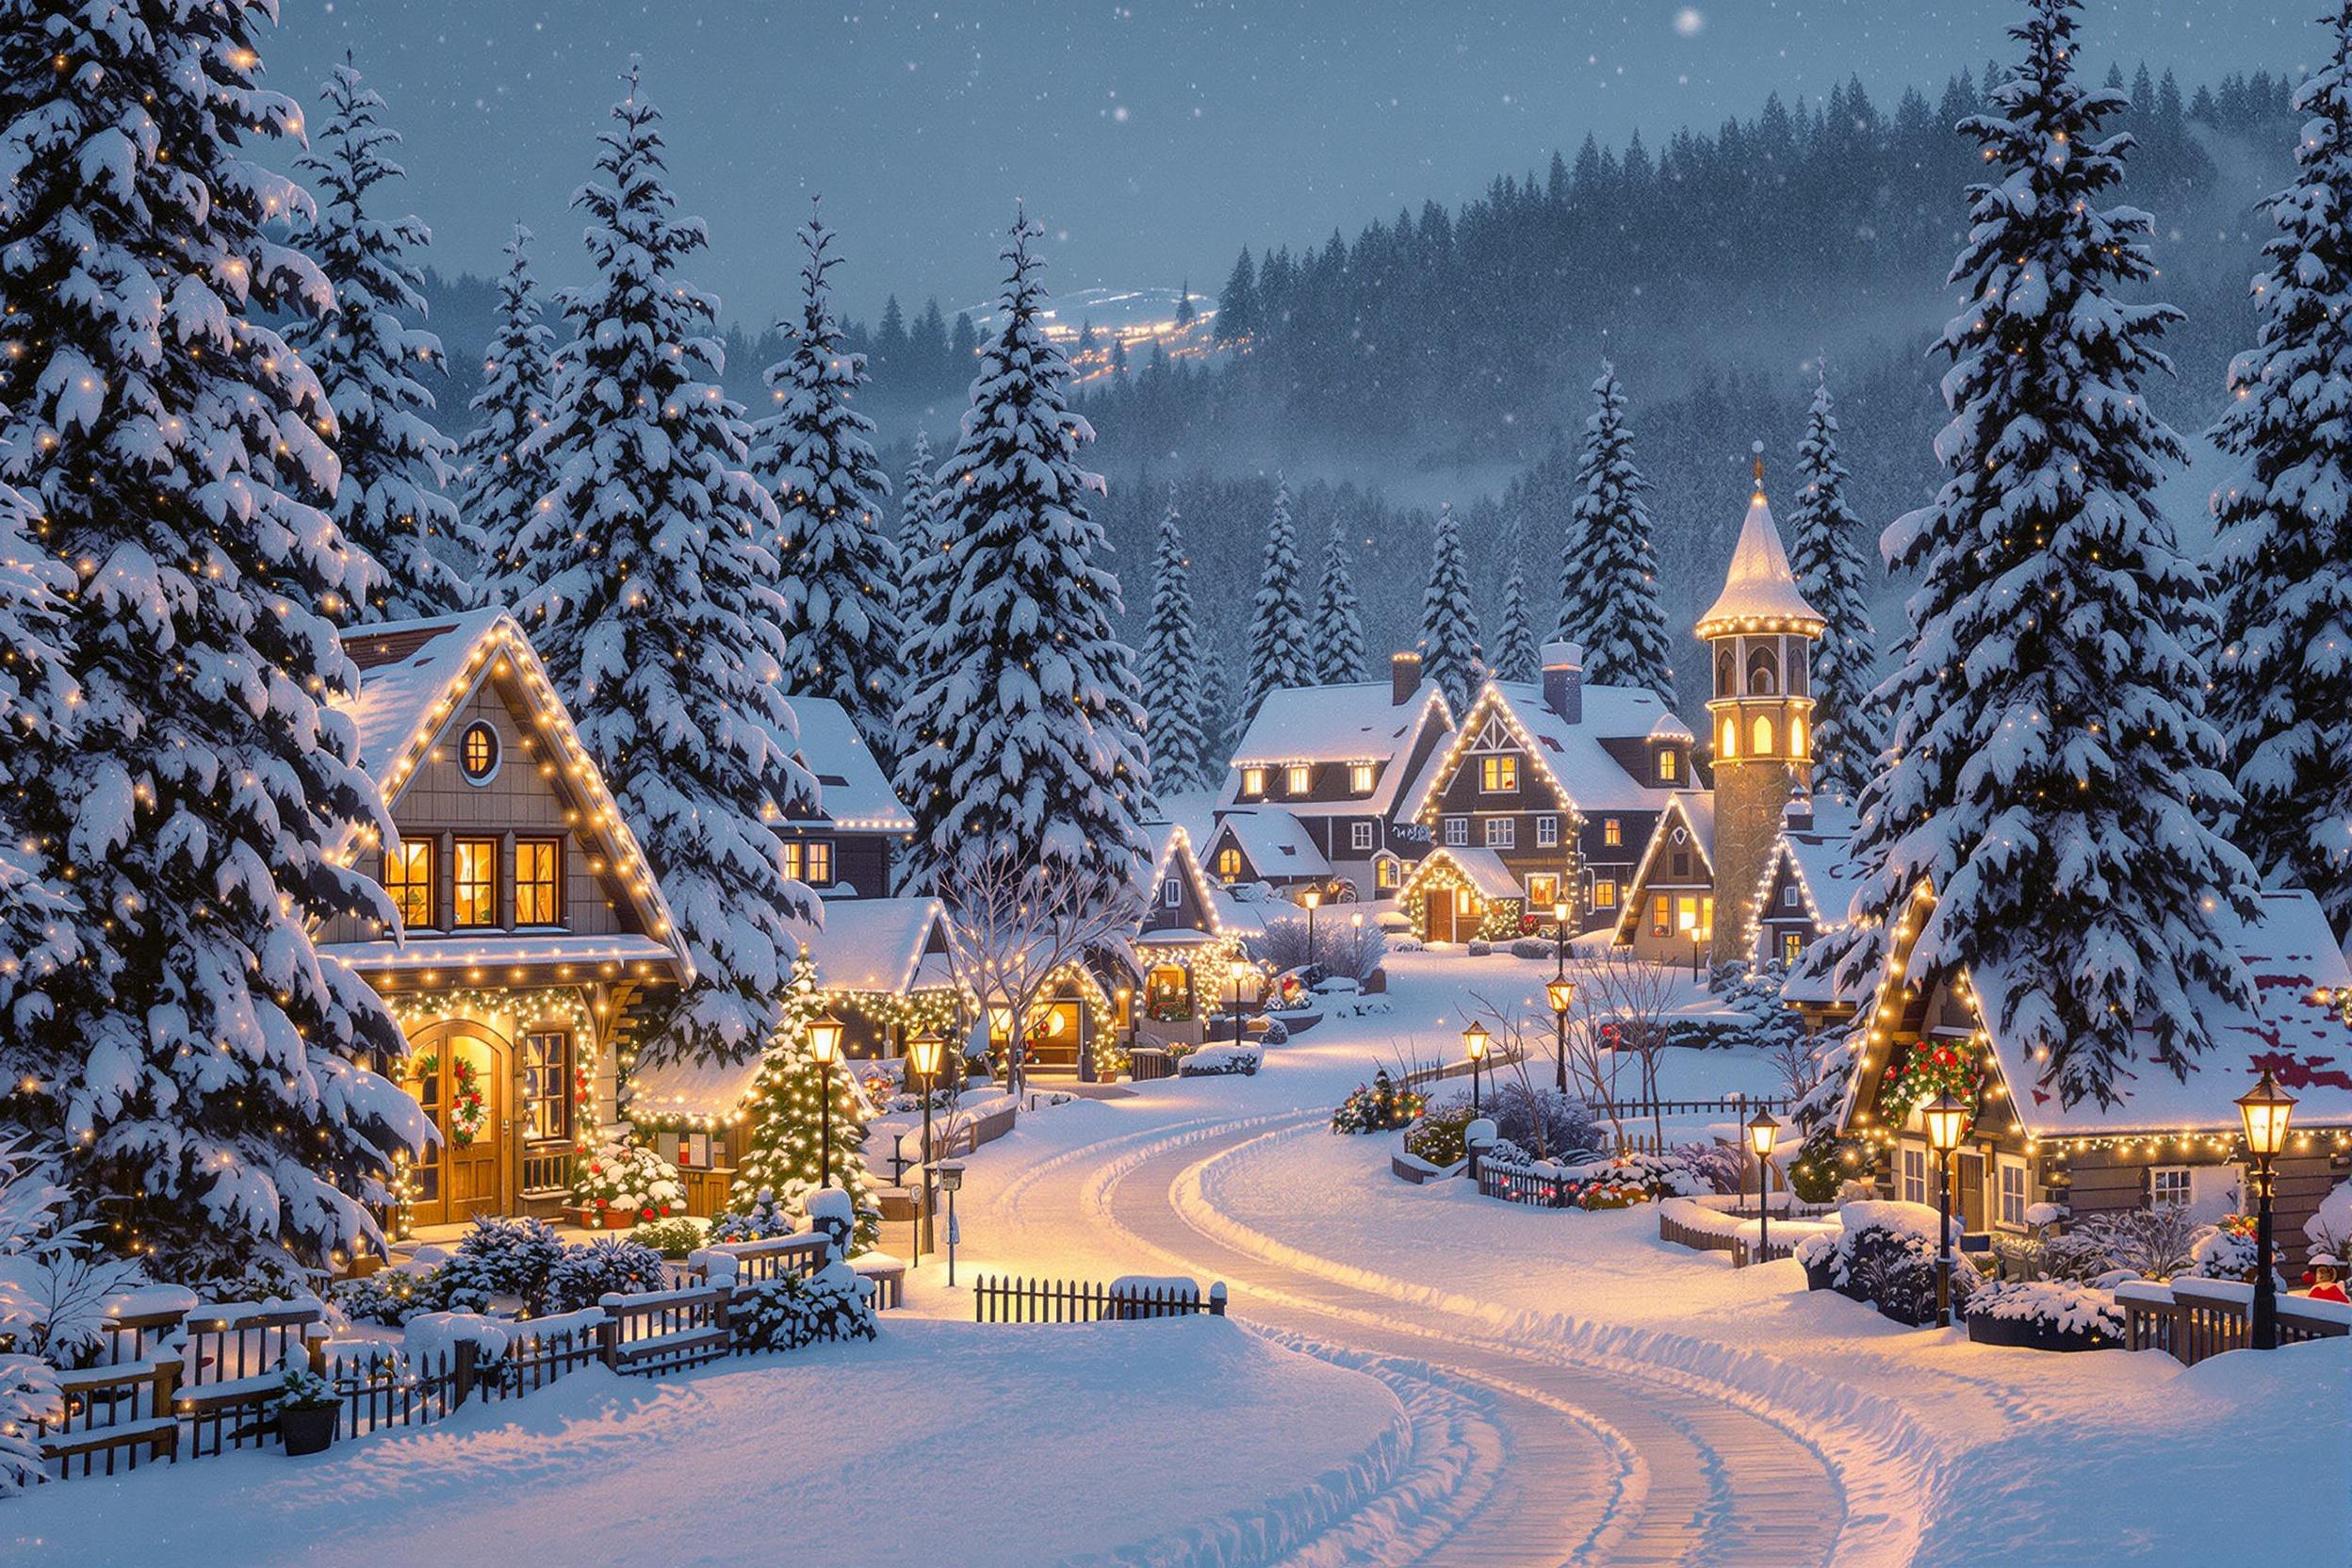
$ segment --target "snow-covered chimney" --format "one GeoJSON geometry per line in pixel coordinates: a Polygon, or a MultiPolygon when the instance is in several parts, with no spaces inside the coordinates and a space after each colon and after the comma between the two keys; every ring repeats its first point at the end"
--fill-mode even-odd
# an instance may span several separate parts
{"type": "Polygon", "coordinates": [[[1800,786],[1791,795],[1783,809],[1783,825],[1785,830],[1792,832],[1807,832],[1813,828],[1815,820],[1811,797],[1808,791],[1800,786]]]}
{"type": "Polygon", "coordinates": [[[1582,650],[1579,645],[1561,641],[1545,643],[1541,650],[1543,700],[1549,710],[1571,725],[1580,724],[1582,716],[1581,671],[1582,650]]]}
{"type": "Polygon", "coordinates": [[[1418,651],[1404,651],[1392,655],[1392,706],[1403,706],[1412,702],[1421,684],[1422,659],[1418,651]]]}

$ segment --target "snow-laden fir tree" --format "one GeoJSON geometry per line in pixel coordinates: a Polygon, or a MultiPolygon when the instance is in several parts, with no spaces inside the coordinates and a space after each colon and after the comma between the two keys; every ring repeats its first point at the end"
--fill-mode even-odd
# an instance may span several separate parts
{"type": "Polygon", "coordinates": [[[2352,3],[2335,14],[2329,60],[2298,89],[2295,105],[2305,121],[2296,147],[2297,181],[2263,203],[2280,232],[2265,245],[2266,265],[2254,283],[2259,323],[2256,346],[2232,361],[2230,379],[2236,396],[2215,433],[2223,448],[2246,461],[2241,478],[2215,497],[2221,628],[2212,703],[2242,799],[2231,836],[2269,880],[2311,890],[2341,934],[2352,921],[2352,324],[2344,318],[2352,291],[2352,3]]]}
{"type": "Polygon", "coordinates": [[[854,1246],[870,1248],[877,1238],[880,1215],[863,1153],[864,1109],[842,1062],[822,1067],[813,1057],[808,1041],[808,1024],[826,1013],[815,965],[803,951],[780,997],[780,1017],[765,1049],[747,1116],[747,1149],[739,1156],[731,1200],[737,1212],[747,1212],[768,1194],[805,1228],[808,1197],[827,1184],[848,1193],[857,1217],[854,1246]],[[825,1095],[831,1096],[831,1166],[825,1166],[825,1095]]]}
{"type": "Polygon", "coordinates": [[[114,1248],[160,1254],[172,1278],[198,1282],[299,1260],[318,1265],[380,1234],[368,1207],[397,1153],[419,1146],[427,1127],[414,1100],[363,1064],[405,1053],[399,1026],[365,981],[318,955],[312,933],[339,916],[395,919],[380,890],[345,854],[355,840],[390,829],[375,790],[356,768],[353,725],[332,708],[356,682],[331,618],[365,591],[369,565],[324,511],[336,479],[332,414],[316,376],[266,321],[328,311],[333,292],[315,262],[272,237],[270,224],[312,217],[311,200],[259,151],[301,122],[295,101],[259,89],[253,27],[272,13],[259,3],[121,9],[4,0],[0,26],[0,340],[9,345],[12,405],[0,415],[0,476],[33,505],[38,547],[79,570],[80,586],[49,638],[81,689],[80,727],[10,727],[10,841],[66,898],[56,940],[79,955],[45,973],[20,963],[0,1048],[0,1119],[66,1146],[57,1173],[74,1218],[103,1216],[114,1248]]]}
{"type": "Polygon", "coordinates": [[[928,743],[928,737],[911,727],[918,719],[909,707],[917,671],[928,665],[930,642],[944,622],[954,585],[944,509],[936,478],[937,465],[926,432],[919,427],[899,493],[900,513],[895,543],[901,558],[899,689],[894,707],[894,736],[888,756],[900,759],[928,743]]]}
{"type": "Polygon", "coordinates": [[[1505,585],[1490,670],[1494,678],[1530,683],[1539,678],[1540,654],[1527,602],[1524,557],[1514,547],[1511,552],[1511,564],[1505,585]]]}
{"type": "Polygon", "coordinates": [[[1855,801],[1875,767],[1886,738],[1883,716],[1872,699],[1876,635],[1868,612],[1862,524],[1844,497],[1849,474],[1838,454],[1838,426],[1825,375],[1816,387],[1800,447],[1790,565],[1802,595],[1827,623],[1812,658],[1814,792],[1825,798],[1855,801]]]}
{"type": "Polygon", "coordinates": [[[1369,678],[1361,607],[1338,521],[1332,521],[1318,584],[1311,641],[1315,681],[1326,684],[1364,681],[1369,678]]]}
{"type": "Polygon", "coordinates": [[[1454,713],[1463,713],[1482,677],[1483,667],[1459,526],[1449,503],[1443,504],[1435,523],[1432,570],[1424,599],[1420,644],[1423,676],[1440,687],[1454,713]]]}
{"type": "Polygon", "coordinates": [[[349,544],[368,552],[382,571],[350,621],[398,620],[439,613],[471,603],[482,538],[449,497],[453,445],[432,421],[435,401],[415,372],[421,364],[446,373],[438,336],[404,321],[425,312],[421,276],[409,254],[430,245],[430,230],[415,216],[389,217],[380,211],[385,184],[404,175],[386,155],[401,137],[383,122],[384,101],[347,59],[321,88],[326,122],[299,168],[312,180],[317,218],[298,237],[335,290],[335,307],[324,316],[292,322],[286,338],[318,378],[335,411],[334,447],[342,469],[332,510],[349,544]]]}
{"type": "Polygon", "coordinates": [[[514,559],[511,552],[529,531],[533,511],[554,487],[541,450],[526,445],[548,421],[553,334],[542,320],[542,304],[527,254],[532,233],[517,222],[505,251],[509,265],[501,282],[496,331],[485,352],[482,384],[468,405],[478,419],[459,449],[456,494],[465,527],[482,541],[484,555],[476,582],[484,597],[505,603],[516,584],[531,586],[531,564],[514,559]]]}
{"type": "Polygon", "coordinates": [[[2041,1083],[2066,1102],[2112,1101],[2132,1075],[2187,1071],[2210,1040],[2206,1019],[2247,991],[2230,935],[2253,906],[2251,866],[2204,824],[2236,804],[2202,707],[2205,677],[2193,651],[2213,624],[2199,568],[2181,555],[2151,496],[2180,439],[2150,412],[2140,384],[2166,364],[2155,341],[2178,310],[2118,297],[2151,277],[2147,213],[2108,204],[2130,139],[2100,134],[2120,97],[2074,79],[2075,0],[2035,0],[2012,34],[2024,47],[2022,70],[1989,93],[1990,111],[1962,123],[1987,154],[1984,180],[1969,188],[1969,237],[1951,274],[1971,304],[1944,329],[1945,395],[1953,416],[1936,446],[1949,475],[1933,503],[1896,521],[1883,539],[1888,564],[1917,580],[1900,670],[1887,683],[1893,725],[1886,758],[1860,798],[1854,925],[1822,945],[1859,990],[1871,988],[1921,884],[1935,890],[1906,972],[1922,989],[1958,973],[2003,973],[2006,1012],[1994,1025],[2028,1050],[2041,1083]]]}
{"type": "Polygon", "coordinates": [[[1563,549],[1560,585],[1562,605],[1555,638],[1583,645],[1585,678],[1593,683],[1647,687],[1671,706],[1675,696],[1671,641],[1658,594],[1657,561],[1645,498],[1651,486],[1638,466],[1626,416],[1626,399],[1611,366],[1606,364],[1592,388],[1596,409],[1586,424],[1587,437],[1576,470],[1576,491],[1563,549]]]}
{"type": "Polygon", "coordinates": [[[897,789],[920,825],[908,853],[910,886],[927,889],[962,856],[974,853],[1110,882],[1146,852],[1140,825],[1150,789],[1143,738],[1145,716],[1132,654],[1113,629],[1121,598],[1101,528],[1086,512],[1086,493],[1102,484],[1077,461],[1093,430],[1068,403],[1071,367],[1044,330],[1045,288],[1030,241],[1043,231],[1020,213],[1002,255],[1009,267],[992,335],[984,346],[957,449],[939,472],[950,593],[910,678],[897,789]]]}
{"type": "Polygon", "coordinates": [[[1151,672],[1145,698],[1150,716],[1147,737],[1152,778],[1163,793],[1197,788],[1203,783],[1203,740],[1200,724],[1200,653],[1194,624],[1189,559],[1185,551],[1176,489],[1172,483],[1156,541],[1152,607],[1140,650],[1142,670],[1151,672]]]}
{"type": "Polygon", "coordinates": [[[831,236],[814,204],[801,236],[805,251],[799,312],[778,325],[792,346],[787,357],[765,372],[776,406],[752,433],[752,469],[774,497],[780,523],[773,544],[783,601],[784,675],[787,692],[838,701],[886,769],[895,753],[902,634],[898,599],[901,567],[898,547],[883,525],[881,504],[890,488],[870,439],[874,426],[851,404],[866,379],[864,355],[849,351],[830,304],[831,236]]]}
{"type": "Polygon", "coordinates": [[[549,427],[530,444],[557,478],[552,501],[517,557],[535,564],[539,580],[517,608],[619,807],[648,857],[694,967],[695,977],[654,1020],[649,1050],[691,1059],[743,1060],[771,1036],[797,942],[787,922],[819,915],[808,890],[786,877],[767,812],[814,801],[815,782],[792,759],[796,724],[781,691],[776,562],[765,547],[778,525],[772,498],[748,471],[742,412],[722,394],[723,350],[712,331],[718,302],[686,283],[678,270],[708,242],[702,223],[674,216],[656,108],[640,93],[633,59],[592,181],[578,193],[596,279],[565,301],[578,339],[559,359],[549,427]]]}
{"type": "Polygon", "coordinates": [[[1223,786],[1233,748],[1239,743],[1241,731],[1235,721],[1238,698],[1235,686],[1229,673],[1220,639],[1210,637],[1202,660],[1197,691],[1203,746],[1203,783],[1214,789],[1223,786]]]}
{"type": "Polygon", "coordinates": [[[1309,616],[1286,480],[1279,478],[1266,541],[1260,582],[1253,602],[1249,641],[1249,659],[1238,727],[1246,729],[1269,692],[1314,684],[1316,659],[1310,644],[1309,616]]]}

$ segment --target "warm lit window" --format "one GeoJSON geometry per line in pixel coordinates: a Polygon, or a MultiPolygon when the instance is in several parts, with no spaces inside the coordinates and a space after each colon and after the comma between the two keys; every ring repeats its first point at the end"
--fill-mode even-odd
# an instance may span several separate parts
{"type": "Polygon", "coordinates": [[[1661,782],[1673,782],[1678,778],[1679,765],[1679,754],[1675,749],[1668,748],[1658,752],[1658,776],[1661,782]]]}
{"type": "Polygon", "coordinates": [[[453,924],[460,928],[497,925],[498,919],[498,841],[488,839],[458,839],[453,849],[453,924]]]}
{"type": "Polygon", "coordinates": [[[1461,817],[1448,817],[1444,823],[1445,842],[1447,846],[1458,847],[1467,846],[1469,841],[1468,819],[1461,817]]]}
{"type": "Polygon", "coordinates": [[[1242,874],[1242,856],[1236,847],[1228,845],[1217,852],[1216,863],[1216,871],[1220,879],[1229,882],[1237,880],[1242,874]]]}
{"type": "Polygon", "coordinates": [[[558,1031],[527,1034],[524,1038],[522,1103],[525,1135],[531,1140],[561,1140],[570,1138],[572,1095],[569,1034],[558,1031]]]}
{"type": "Polygon", "coordinates": [[[830,841],[808,841],[806,846],[806,881],[812,887],[829,887],[835,882],[835,867],[834,845],[830,841]]]}
{"type": "Polygon", "coordinates": [[[499,753],[498,738],[495,729],[487,722],[476,721],[466,728],[460,740],[459,754],[462,772],[468,781],[477,784],[486,783],[497,771],[499,753]]]}
{"type": "Polygon", "coordinates": [[[1251,797],[1262,796],[1266,791],[1266,770],[1260,766],[1243,769],[1241,790],[1242,795],[1251,797]]]}
{"type": "Polygon", "coordinates": [[[1592,904],[1595,908],[1608,909],[1616,907],[1618,903],[1618,884],[1613,880],[1604,879],[1593,882],[1592,904]]]}
{"type": "Polygon", "coordinates": [[[1351,848],[1357,851],[1370,851],[1375,845],[1375,825],[1368,821],[1357,821],[1350,824],[1350,839],[1351,848]]]}
{"type": "Polygon", "coordinates": [[[1558,878],[1551,874],[1531,874],[1527,879],[1527,898],[1529,908],[1540,915],[1546,915],[1558,901],[1558,878]]]}
{"type": "Polygon", "coordinates": [[[1484,825],[1484,842],[1489,848],[1511,848],[1515,846],[1515,831],[1516,822],[1513,817],[1491,818],[1484,825]]]}
{"type": "Polygon", "coordinates": [[[1538,816],[1535,820],[1535,840],[1538,847],[1556,847],[1559,841],[1559,825],[1557,817],[1548,814],[1538,816]]]}
{"type": "Polygon", "coordinates": [[[1623,843],[1623,827],[1620,819],[1604,819],[1602,826],[1603,845],[1609,847],[1621,847],[1623,843]]]}
{"type": "Polygon", "coordinates": [[[515,845],[514,899],[514,923],[518,925],[560,925],[564,918],[561,891],[562,842],[549,840],[522,840],[515,845]]]}
{"type": "Polygon", "coordinates": [[[785,840],[781,845],[781,861],[783,873],[787,879],[797,881],[804,879],[805,862],[804,845],[797,840],[785,840]]]}
{"type": "Polygon", "coordinates": [[[1797,963],[1803,953],[1805,941],[1801,933],[1790,932],[1783,934],[1781,940],[1781,959],[1784,965],[1792,966],[1797,963]]]}
{"type": "Polygon", "coordinates": [[[1758,756],[1770,756],[1774,748],[1774,733],[1772,720],[1767,715],[1758,715],[1752,726],[1753,752],[1758,756]]]}
{"type": "Polygon", "coordinates": [[[1311,792],[1312,769],[1304,765],[1292,765],[1286,771],[1286,792],[1293,796],[1303,796],[1311,792]]]}
{"type": "Polygon", "coordinates": [[[433,925],[433,841],[427,839],[401,841],[396,849],[388,850],[384,857],[382,882],[405,929],[428,928],[433,925]]]}
{"type": "Polygon", "coordinates": [[[1666,895],[1660,894],[1653,897],[1650,928],[1651,936],[1661,938],[1673,935],[1671,902],[1666,895]]]}
{"type": "Polygon", "coordinates": [[[1352,793],[1359,795],[1367,795],[1373,791],[1375,780],[1375,767],[1368,763],[1354,763],[1349,766],[1349,787],[1352,793]]]}
{"type": "Polygon", "coordinates": [[[1801,714],[1792,716],[1790,723],[1790,751],[1792,758],[1803,760],[1806,756],[1807,735],[1807,727],[1805,719],[1801,714]]]}
{"type": "Polygon", "coordinates": [[[1726,758],[1733,758],[1739,756],[1737,718],[1726,716],[1723,722],[1722,728],[1721,755],[1726,758]]]}
{"type": "Polygon", "coordinates": [[[1392,890],[1400,884],[1401,863],[1393,858],[1382,858],[1375,863],[1376,886],[1381,890],[1392,890]]]}
{"type": "Polygon", "coordinates": [[[1481,792],[1491,793],[1514,792],[1517,787],[1517,758],[1509,756],[1490,756],[1481,760],[1481,792]]]}

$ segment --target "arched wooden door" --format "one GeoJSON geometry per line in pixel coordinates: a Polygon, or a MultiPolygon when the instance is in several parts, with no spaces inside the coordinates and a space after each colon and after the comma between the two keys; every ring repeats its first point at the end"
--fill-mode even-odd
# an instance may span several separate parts
{"type": "Polygon", "coordinates": [[[509,1213],[513,1207],[510,1152],[512,1056],[509,1043],[486,1026],[463,1019],[432,1025],[413,1037],[409,1065],[409,1087],[440,1133],[439,1142],[421,1155],[412,1172],[414,1223],[423,1225],[465,1222],[480,1215],[509,1213]]]}

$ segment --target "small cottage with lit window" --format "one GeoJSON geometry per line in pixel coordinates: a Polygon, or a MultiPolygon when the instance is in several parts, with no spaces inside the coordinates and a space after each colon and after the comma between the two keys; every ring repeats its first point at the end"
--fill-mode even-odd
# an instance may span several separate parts
{"type": "MultiPolygon", "coordinates": [[[[1144,885],[1146,904],[1133,946],[1139,977],[1139,1001],[1134,1011],[1134,1033],[1143,1044],[1200,1044],[1209,1020],[1230,994],[1242,953],[1242,934],[1231,896],[1213,885],[1200,865],[1185,828],[1168,822],[1146,825],[1154,844],[1152,867],[1144,885]]],[[[1247,998],[1253,1001],[1258,993],[1252,970],[1247,998]]]]}
{"type": "Polygon", "coordinates": [[[1713,857],[1716,827],[1716,796],[1709,791],[1683,791],[1673,795],[1646,842],[1616,917],[1614,942],[1653,962],[1688,964],[1702,971],[1711,951],[1716,919],[1717,874],[1713,857]]]}
{"type": "Polygon", "coordinates": [[[688,978],[691,969],[652,874],[524,633],[504,611],[359,628],[345,640],[361,678],[344,709],[357,728],[361,766],[381,793],[397,838],[354,840],[343,853],[378,878],[400,920],[397,928],[343,916],[319,932],[320,953],[366,978],[389,1003],[411,1042],[406,1064],[383,1064],[418,1098],[441,1136],[405,1174],[411,1224],[458,1223],[479,1214],[555,1213],[570,1185],[573,1155],[613,1104],[616,1059],[630,1040],[645,999],[688,978]]]}
{"type": "Polygon", "coordinates": [[[1844,926],[1859,872],[1849,852],[1855,819],[1851,807],[1841,801],[1821,802],[1804,792],[1793,796],[1783,811],[1782,827],[1755,894],[1752,916],[1756,932],[1755,961],[1793,968],[1804,951],[1825,931],[1844,926]]]}

